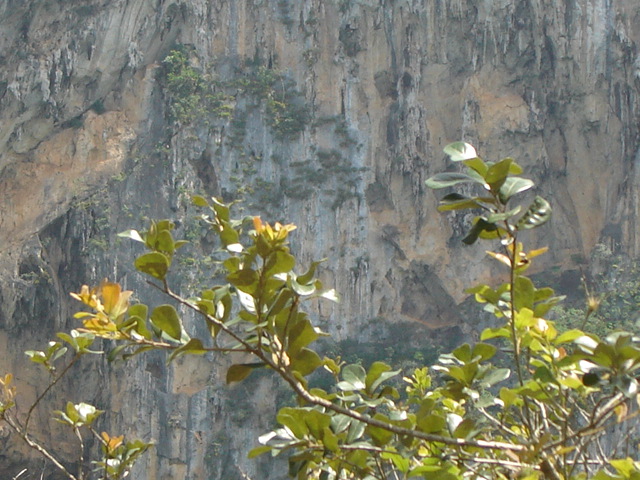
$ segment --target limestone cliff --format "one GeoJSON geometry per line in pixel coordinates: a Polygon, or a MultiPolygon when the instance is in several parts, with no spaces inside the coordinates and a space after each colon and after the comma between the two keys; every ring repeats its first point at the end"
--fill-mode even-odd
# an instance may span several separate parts
{"type": "MultiPolygon", "coordinates": [[[[201,232],[187,205],[187,193],[193,190],[244,201],[245,210],[298,224],[294,247],[304,262],[330,256],[322,275],[343,294],[339,306],[319,305],[314,313],[338,339],[357,338],[360,342],[385,341],[393,348],[412,337],[426,340],[435,328],[442,339],[471,333],[473,322],[459,314],[463,287],[489,274],[481,249],[462,248],[459,241],[468,217],[442,217],[434,210],[435,197],[422,186],[428,176],[447,167],[441,147],[461,138],[475,144],[484,157],[515,156],[555,206],[553,223],[540,238],[554,251],[546,263],[570,269],[599,243],[636,258],[640,253],[638,230],[640,39],[640,5],[633,0],[213,0],[6,0],[0,1],[0,266],[0,372],[11,371],[20,377],[25,404],[41,391],[42,380],[24,360],[22,351],[45,343],[56,330],[73,326],[68,292],[107,276],[139,291],[142,301],[155,301],[130,266],[136,252],[130,244],[115,242],[116,231],[144,227],[145,217],[178,219],[182,233],[193,239],[201,232]],[[197,76],[198,88],[184,87],[170,70],[197,76]]],[[[266,375],[252,388],[252,397],[243,385],[228,393],[221,378],[224,366],[218,359],[188,360],[167,369],[161,356],[136,359],[132,366],[92,364],[84,367],[52,401],[87,400],[114,411],[108,421],[126,433],[156,440],[157,446],[135,472],[134,479],[284,478],[281,463],[246,461],[244,453],[273,419],[272,379],[266,375]]],[[[12,444],[2,431],[0,473],[12,475],[28,464],[30,478],[40,478],[41,462],[28,462],[23,446],[12,444]]],[[[178,283],[184,291],[210,268],[197,260],[198,249],[207,245],[197,243],[183,263],[178,283]]],[[[42,415],[43,436],[59,434],[57,428],[42,415]]],[[[73,440],[59,441],[71,460],[73,440]]],[[[57,478],[45,467],[45,478],[57,478]]]]}

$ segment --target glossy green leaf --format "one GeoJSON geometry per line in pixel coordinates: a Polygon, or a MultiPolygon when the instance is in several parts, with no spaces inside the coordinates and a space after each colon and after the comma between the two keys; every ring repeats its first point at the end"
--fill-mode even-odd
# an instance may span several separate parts
{"type": "Polygon", "coordinates": [[[168,363],[179,357],[187,354],[192,355],[202,355],[208,352],[203,346],[201,340],[194,338],[191,339],[185,344],[181,346],[172,352],[168,359],[168,363]]]}
{"type": "Polygon", "coordinates": [[[445,146],[443,150],[445,154],[449,156],[451,161],[457,162],[472,159],[477,157],[476,151],[474,147],[468,143],[459,141],[451,143],[445,146]]]}
{"type": "Polygon", "coordinates": [[[517,276],[514,283],[514,306],[517,311],[523,308],[527,308],[533,310],[534,297],[535,293],[535,288],[532,282],[529,278],[522,276],[517,276]]]}
{"type": "Polygon", "coordinates": [[[438,207],[438,210],[442,212],[447,211],[459,210],[464,209],[472,209],[481,208],[481,205],[478,203],[476,198],[472,198],[461,195],[456,193],[452,193],[442,198],[438,207]]]}
{"type": "Polygon", "coordinates": [[[127,313],[131,316],[136,316],[141,318],[146,319],[148,314],[148,306],[144,304],[139,303],[130,306],[127,313]]]}
{"type": "Polygon", "coordinates": [[[247,456],[250,460],[261,455],[264,453],[271,452],[274,448],[268,445],[261,445],[250,450],[247,456]]]}
{"type": "Polygon", "coordinates": [[[258,363],[235,364],[230,366],[227,371],[226,378],[226,383],[228,384],[241,381],[248,377],[252,371],[258,368],[262,368],[266,365],[262,362],[256,362],[258,363]]]}
{"type": "Polygon", "coordinates": [[[484,330],[481,334],[480,339],[484,341],[484,340],[488,340],[494,338],[510,338],[511,332],[505,327],[500,327],[496,328],[488,328],[484,330]]]}
{"type": "Polygon", "coordinates": [[[212,202],[211,204],[217,216],[220,221],[228,222],[230,219],[230,212],[229,207],[225,204],[221,202],[216,198],[212,196],[212,202]]]}
{"type": "Polygon", "coordinates": [[[180,340],[182,336],[182,326],[177,312],[172,305],[160,305],[153,310],[150,317],[151,323],[170,337],[177,340],[180,340]]]}
{"type": "Polygon", "coordinates": [[[282,273],[288,273],[295,267],[295,258],[290,253],[280,250],[278,250],[267,257],[264,267],[264,274],[270,276],[276,275],[282,273]]]}
{"type": "Polygon", "coordinates": [[[572,329],[564,332],[556,338],[554,343],[557,345],[564,343],[572,342],[577,339],[584,336],[584,331],[576,329],[572,329]]]}
{"type": "Polygon", "coordinates": [[[503,213],[494,213],[487,216],[487,222],[492,223],[502,222],[511,218],[519,214],[521,210],[521,206],[514,207],[515,208],[503,213]]]}
{"type": "Polygon", "coordinates": [[[483,177],[485,176],[489,167],[487,165],[482,159],[477,157],[469,159],[463,161],[464,165],[465,165],[483,177]]]}
{"type": "Polygon", "coordinates": [[[510,377],[512,371],[508,368],[494,368],[487,374],[482,378],[481,383],[484,388],[489,388],[493,386],[498,383],[503,381],[510,377]]]}
{"type": "Polygon", "coordinates": [[[148,253],[141,256],[136,259],[134,264],[136,269],[153,277],[161,280],[165,279],[170,263],[170,262],[166,255],[158,252],[151,252],[153,253],[148,253]]]}
{"type": "Polygon", "coordinates": [[[288,280],[288,285],[289,283],[291,289],[297,294],[301,296],[308,296],[316,293],[316,288],[315,283],[313,283],[306,285],[301,284],[294,279],[290,277],[288,280]]]}
{"type": "Polygon", "coordinates": [[[385,363],[380,361],[376,361],[370,366],[369,370],[366,374],[365,381],[365,387],[368,392],[373,392],[380,382],[377,382],[384,373],[388,373],[391,369],[391,367],[385,363]]]}
{"type": "Polygon", "coordinates": [[[482,184],[483,182],[465,173],[453,172],[443,172],[435,175],[426,180],[426,186],[433,189],[440,189],[450,187],[462,183],[473,183],[482,184]]]}
{"type": "Polygon", "coordinates": [[[313,279],[316,270],[318,266],[322,263],[326,261],[326,258],[321,260],[312,262],[308,270],[303,274],[296,277],[297,282],[301,285],[306,285],[310,283],[313,279]]]}
{"type": "Polygon", "coordinates": [[[540,196],[537,196],[518,222],[517,226],[521,229],[530,229],[541,225],[548,221],[551,216],[551,208],[548,202],[540,196]]]}
{"type": "Polygon", "coordinates": [[[534,186],[534,182],[530,180],[519,177],[508,177],[502,185],[499,192],[500,197],[505,204],[511,197],[517,194],[527,190],[534,186]]]}
{"type": "Polygon", "coordinates": [[[302,438],[308,434],[309,430],[304,418],[306,414],[304,410],[291,407],[284,407],[277,413],[277,421],[282,425],[288,428],[296,438],[302,438]]]}
{"type": "Polygon", "coordinates": [[[366,377],[366,373],[364,369],[361,365],[357,364],[351,364],[345,366],[342,370],[342,379],[347,382],[354,386],[355,389],[364,389],[366,386],[365,381],[366,377]]]}
{"type": "Polygon", "coordinates": [[[474,243],[480,237],[483,232],[494,232],[497,230],[497,226],[495,224],[487,222],[487,220],[481,217],[476,217],[475,222],[471,229],[468,233],[466,237],[462,240],[464,244],[470,245],[474,243]]]}
{"type": "Polygon", "coordinates": [[[509,174],[511,165],[514,160],[511,158],[506,158],[490,166],[485,175],[484,176],[485,182],[490,185],[493,192],[499,191],[501,187],[505,182],[509,174]]]}

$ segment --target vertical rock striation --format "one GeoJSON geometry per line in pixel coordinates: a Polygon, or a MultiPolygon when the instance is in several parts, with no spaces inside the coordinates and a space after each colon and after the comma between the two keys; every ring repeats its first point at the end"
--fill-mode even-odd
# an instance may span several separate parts
{"type": "MultiPolygon", "coordinates": [[[[127,228],[143,228],[144,217],[171,217],[180,222],[180,231],[194,239],[200,231],[187,206],[187,191],[196,190],[230,199],[243,198],[246,210],[299,224],[294,247],[304,262],[329,256],[322,275],[343,294],[339,306],[316,305],[313,312],[337,338],[371,342],[389,338],[392,323],[408,335],[392,341],[427,338],[433,328],[442,338],[473,329],[459,311],[463,287],[490,274],[480,251],[459,246],[467,216],[443,217],[434,212],[434,196],[422,187],[426,177],[445,168],[442,146],[461,138],[475,144],[485,157],[515,156],[556,207],[552,225],[541,240],[553,247],[546,264],[575,269],[574,258],[587,257],[598,243],[635,258],[640,254],[638,227],[640,42],[640,7],[635,0],[531,0],[482,2],[467,0],[218,0],[132,0],[56,2],[6,0],[0,3],[0,339],[3,353],[0,370],[18,374],[25,405],[39,393],[43,381],[24,361],[21,351],[44,343],[56,330],[73,326],[67,292],[107,276],[139,291],[142,301],[154,301],[130,266],[136,252],[129,244],[116,244],[114,234],[127,228]],[[173,90],[164,58],[179,50],[202,82],[200,91],[173,90]]],[[[127,367],[91,363],[74,378],[92,398],[80,398],[77,384],[52,396],[52,402],[89,400],[114,411],[108,420],[117,431],[156,440],[157,446],[135,473],[134,478],[284,478],[283,466],[268,459],[247,462],[244,451],[270,423],[276,408],[270,396],[277,387],[267,375],[254,384],[252,397],[242,384],[229,392],[222,385],[224,362],[219,359],[187,359],[169,368],[161,357],[151,356],[135,360],[127,367]]],[[[27,461],[27,453],[1,433],[0,470],[15,474],[27,461]]],[[[176,281],[185,292],[208,268],[195,260],[204,243],[195,244],[176,281]]],[[[44,415],[37,419],[44,434],[61,438],[58,429],[44,415]]],[[[60,440],[66,459],[72,461],[75,444],[60,440]]],[[[28,473],[35,479],[39,462],[33,462],[28,473]]]]}

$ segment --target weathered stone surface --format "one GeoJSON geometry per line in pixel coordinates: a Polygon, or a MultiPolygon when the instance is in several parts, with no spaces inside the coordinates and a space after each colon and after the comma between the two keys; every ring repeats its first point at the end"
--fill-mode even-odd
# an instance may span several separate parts
{"type": "MultiPolygon", "coordinates": [[[[183,233],[191,229],[184,191],[194,188],[229,198],[245,195],[249,209],[299,224],[294,246],[304,262],[330,255],[322,276],[343,294],[339,306],[315,305],[312,312],[339,338],[371,336],[366,322],[410,322],[471,331],[456,312],[464,287],[491,274],[481,250],[459,246],[469,216],[441,216],[434,209],[436,197],[422,186],[428,176],[447,167],[441,147],[461,138],[475,144],[484,157],[513,156],[530,172],[555,207],[552,223],[538,237],[553,248],[546,265],[574,268],[572,257],[586,258],[599,242],[634,257],[640,254],[638,231],[640,40],[640,6],[635,0],[423,1],[276,0],[216,1],[133,0],[56,2],[6,0],[0,3],[0,337],[0,371],[24,372],[19,386],[28,399],[33,398],[43,381],[24,365],[21,351],[43,344],[58,329],[73,326],[67,292],[107,276],[135,289],[146,290],[129,265],[136,252],[127,244],[114,245],[116,231],[142,226],[141,216],[179,219],[183,233]],[[226,89],[238,114],[230,119],[212,114],[191,127],[170,130],[160,63],[176,42],[191,47],[191,60],[202,73],[223,82],[251,74],[254,63],[279,70],[290,80],[313,116],[301,134],[282,140],[270,123],[264,102],[226,89]]],[[[87,399],[116,410],[108,422],[122,432],[158,442],[134,478],[284,478],[281,464],[247,462],[243,453],[270,424],[276,406],[268,401],[272,381],[261,377],[255,398],[241,411],[230,409],[223,384],[224,367],[207,358],[166,368],[162,357],[139,358],[124,375],[121,366],[92,366],[107,374],[97,377],[87,368],[87,399]]],[[[6,450],[0,469],[22,466],[24,450],[6,450]]],[[[52,399],[59,403],[78,388],[67,386],[52,399]]],[[[186,294],[194,274],[178,280],[186,294]]],[[[69,459],[75,444],[59,442],[69,459]]],[[[44,417],[37,419],[47,433],[52,428],[44,417]]]]}

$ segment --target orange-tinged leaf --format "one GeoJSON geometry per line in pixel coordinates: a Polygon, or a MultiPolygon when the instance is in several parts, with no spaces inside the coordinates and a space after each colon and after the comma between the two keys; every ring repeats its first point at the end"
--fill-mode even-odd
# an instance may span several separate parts
{"type": "Polygon", "coordinates": [[[254,215],[253,220],[254,227],[257,233],[260,234],[263,228],[263,223],[262,225],[261,217],[257,216],[255,216],[254,215]]]}
{"type": "Polygon", "coordinates": [[[124,435],[119,436],[115,437],[111,437],[107,432],[102,432],[101,435],[102,440],[103,440],[108,453],[114,452],[119,446],[123,444],[124,435]]]}
{"type": "Polygon", "coordinates": [[[103,305],[106,313],[109,314],[113,311],[119,300],[121,292],[121,288],[119,284],[110,282],[104,281],[101,286],[100,290],[102,295],[103,305]]]}

